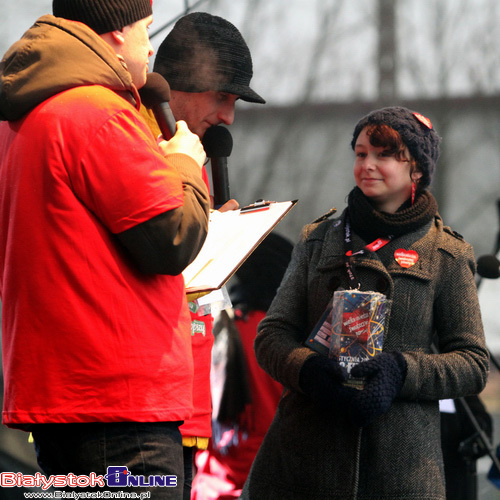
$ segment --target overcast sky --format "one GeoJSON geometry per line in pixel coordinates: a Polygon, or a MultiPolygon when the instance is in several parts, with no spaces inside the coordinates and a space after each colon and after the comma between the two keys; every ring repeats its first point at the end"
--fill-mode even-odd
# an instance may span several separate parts
{"type": "MultiPolygon", "coordinates": [[[[376,0],[240,0],[191,0],[188,5],[225,17],[240,29],[251,49],[254,65],[253,87],[271,104],[286,104],[298,102],[327,102],[372,101],[377,97],[378,87],[377,46],[379,33],[376,0]]],[[[456,96],[500,93],[500,3],[496,0],[397,0],[396,5],[396,43],[395,60],[398,92],[401,98],[456,96]]],[[[2,29],[0,33],[0,50],[2,54],[40,15],[51,12],[51,0],[20,0],[2,5],[2,29]]],[[[183,0],[155,0],[153,5],[155,21],[151,29],[152,34],[182,14],[187,3],[183,0]]],[[[151,40],[155,49],[171,29],[171,25],[151,40]]]]}

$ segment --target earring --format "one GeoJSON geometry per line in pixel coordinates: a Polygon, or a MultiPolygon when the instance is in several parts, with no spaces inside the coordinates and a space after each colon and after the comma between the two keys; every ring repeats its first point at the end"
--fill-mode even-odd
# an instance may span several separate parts
{"type": "Polygon", "coordinates": [[[415,200],[416,190],[416,188],[417,186],[415,181],[412,181],[411,190],[411,204],[413,205],[415,200]]]}

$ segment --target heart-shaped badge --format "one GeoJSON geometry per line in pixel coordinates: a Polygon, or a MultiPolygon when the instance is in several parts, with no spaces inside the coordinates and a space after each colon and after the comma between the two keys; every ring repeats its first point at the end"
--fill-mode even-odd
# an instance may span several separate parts
{"type": "Polygon", "coordinates": [[[413,250],[406,250],[401,248],[396,250],[394,254],[395,259],[400,266],[404,268],[408,268],[414,265],[418,261],[419,257],[418,253],[413,250]]]}

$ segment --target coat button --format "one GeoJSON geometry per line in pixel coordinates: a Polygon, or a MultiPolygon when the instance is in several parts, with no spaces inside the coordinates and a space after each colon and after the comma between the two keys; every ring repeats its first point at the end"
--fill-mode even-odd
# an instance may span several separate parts
{"type": "Polygon", "coordinates": [[[382,293],[386,291],[388,287],[389,284],[387,279],[385,277],[381,277],[377,279],[376,286],[377,291],[382,293]]]}

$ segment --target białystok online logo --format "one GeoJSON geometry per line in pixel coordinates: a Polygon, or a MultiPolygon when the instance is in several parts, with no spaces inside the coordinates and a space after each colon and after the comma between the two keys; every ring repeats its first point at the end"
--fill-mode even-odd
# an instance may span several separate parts
{"type": "Polygon", "coordinates": [[[131,474],[126,466],[111,466],[107,468],[107,473],[104,477],[108,487],[123,487],[127,486],[150,487],[177,487],[177,476],[171,475],[152,475],[148,476],[136,475],[131,474]]]}
{"type": "Polygon", "coordinates": [[[52,475],[47,477],[38,472],[33,475],[26,475],[22,473],[6,472],[0,473],[0,487],[37,487],[46,490],[51,487],[59,488],[66,487],[84,488],[91,487],[144,487],[177,487],[177,476],[173,475],[152,475],[148,476],[138,475],[132,475],[126,466],[108,466],[106,476],[90,473],[90,475],[77,475],[70,473],[66,475],[52,475]]]}

